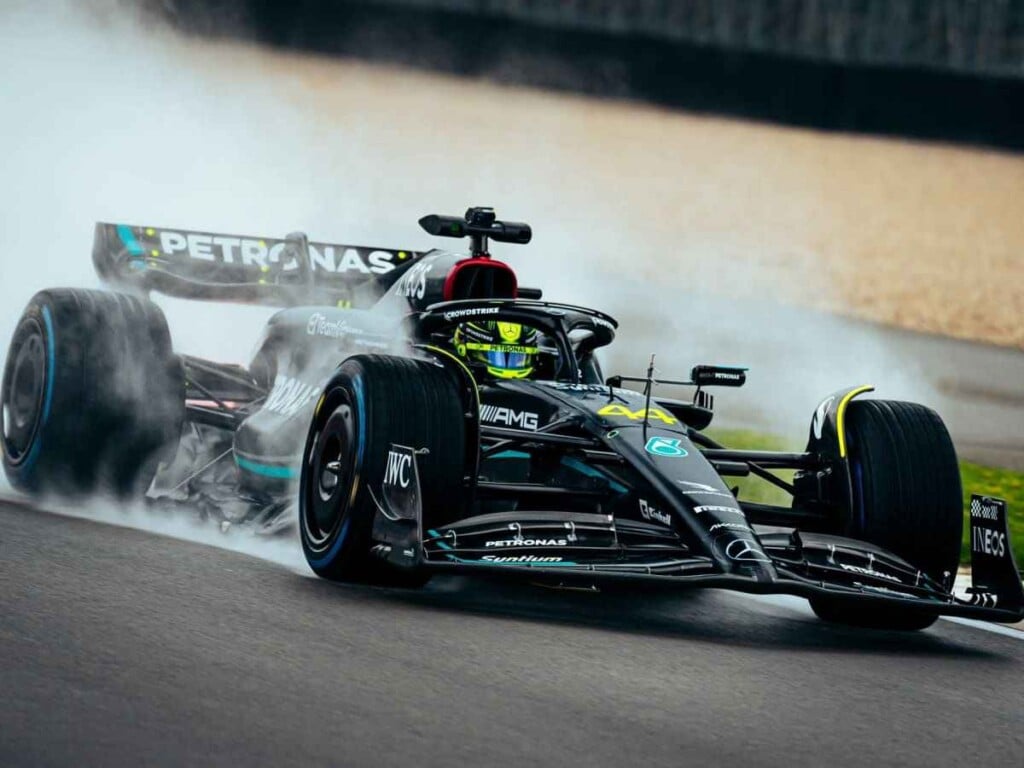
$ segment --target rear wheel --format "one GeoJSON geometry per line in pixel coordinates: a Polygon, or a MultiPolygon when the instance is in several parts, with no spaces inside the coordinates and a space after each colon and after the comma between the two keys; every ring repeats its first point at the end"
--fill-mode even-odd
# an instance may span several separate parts
{"type": "MultiPolygon", "coordinates": [[[[962,494],[957,456],[948,432],[940,417],[933,410],[914,403],[879,400],[853,401],[845,417],[854,502],[842,522],[842,535],[876,544],[909,562],[940,583],[956,575],[962,534],[962,494]]],[[[815,598],[810,601],[816,614],[827,621],[878,628],[913,630],[926,628],[938,618],[934,612],[878,605],[834,598],[815,598]]]]}
{"type": "Polygon", "coordinates": [[[463,407],[456,381],[448,370],[431,362],[386,356],[361,355],[346,359],[329,383],[313,420],[305,449],[300,490],[300,536],[307,561],[316,574],[332,580],[414,587],[423,585],[430,577],[425,571],[398,569],[371,554],[371,533],[387,459],[391,443],[428,451],[417,455],[424,515],[433,520],[457,513],[463,491],[462,482],[466,464],[466,438],[463,407]]]}
{"type": "Polygon", "coordinates": [[[32,494],[50,493],[74,496],[101,490],[125,497],[146,492],[160,459],[169,458],[179,438],[184,415],[184,378],[179,360],[173,355],[167,323],[158,307],[143,299],[101,291],[54,289],[39,292],[29,304],[17,326],[8,353],[0,393],[4,471],[12,486],[32,494]]]}

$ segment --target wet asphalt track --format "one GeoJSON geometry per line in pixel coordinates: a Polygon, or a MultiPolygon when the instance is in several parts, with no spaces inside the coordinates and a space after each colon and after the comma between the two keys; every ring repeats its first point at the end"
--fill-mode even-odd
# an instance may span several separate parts
{"type": "Polygon", "coordinates": [[[0,766],[133,765],[674,765],[945,765],[1020,766],[1024,758],[1024,635],[1010,637],[944,621],[920,634],[864,633],[821,625],[798,609],[720,592],[691,593],[645,600],[439,580],[420,593],[344,587],[311,578],[282,565],[220,549],[3,503],[0,507],[0,766]]]}

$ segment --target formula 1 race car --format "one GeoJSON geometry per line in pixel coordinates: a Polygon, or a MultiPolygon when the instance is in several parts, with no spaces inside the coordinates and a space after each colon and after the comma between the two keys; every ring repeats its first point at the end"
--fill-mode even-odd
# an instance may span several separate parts
{"type": "Polygon", "coordinates": [[[309,242],[301,233],[279,240],[98,223],[93,255],[98,272],[118,292],[50,289],[34,296],[14,334],[2,381],[3,465],[11,484],[28,493],[76,496],[101,490],[162,506],[183,504],[221,522],[275,531],[296,522],[307,562],[320,577],[410,588],[448,571],[569,586],[707,587],[804,596],[826,621],[911,631],[929,626],[941,614],[1013,623],[1024,617],[1024,590],[1012,555],[1005,502],[975,494],[970,507],[972,586],[954,593],[963,523],[962,495],[955,449],[939,416],[919,404],[859,398],[872,387],[854,387],[828,396],[814,410],[806,449],[798,454],[728,449],[704,434],[713,417],[712,387],[744,385],[745,369],[698,364],[686,381],[655,379],[653,361],[644,376],[604,378],[596,352],[613,340],[618,323],[598,310],[543,301],[540,290],[520,287],[514,270],[489,255],[489,241],[526,244],[532,237],[529,225],[497,220],[491,208],[471,208],[464,217],[426,216],[419,223],[431,235],[469,239],[469,253],[404,251],[309,242]],[[164,314],[146,297],[151,290],[178,297],[282,306],[266,325],[248,368],[174,354],[164,314]],[[790,493],[789,506],[770,506],[741,499],[726,479],[752,474],[790,493]],[[666,386],[693,390],[687,400],[661,396],[666,386]],[[774,471],[795,471],[791,483],[774,471]]]}

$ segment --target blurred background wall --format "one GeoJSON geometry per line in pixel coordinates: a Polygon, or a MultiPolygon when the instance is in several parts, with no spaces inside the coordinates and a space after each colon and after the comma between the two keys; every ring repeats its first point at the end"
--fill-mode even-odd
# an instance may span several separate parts
{"type": "Polygon", "coordinates": [[[810,127],[942,139],[1015,148],[1024,147],[1024,6],[1020,0],[296,0],[152,0],[152,11],[187,32],[218,36],[239,36],[282,47],[332,53],[429,68],[446,72],[612,97],[637,99],[694,110],[745,116],[810,127]]]}
{"type": "MultiPolygon", "coordinates": [[[[1024,397],[1024,156],[1021,147],[1022,79],[939,67],[853,64],[691,42],[627,28],[641,13],[589,30],[513,17],[506,7],[483,3],[473,12],[391,2],[132,0],[3,0],[0,4],[0,100],[16,118],[0,124],[6,148],[0,222],[8,241],[0,262],[0,338],[8,338],[25,303],[40,286],[95,284],[88,252],[96,220],[269,235],[303,229],[320,240],[422,249],[437,245],[415,223],[425,212],[457,214],[471,204],[492,204],[502,216],[529,221],[536,232],[532,247],[502,249],[527,285],[541,285],[549,298],[598,306],[622,320],[622,334],[607,360],[609,372],[641,372],[654,351],[667,378],[682,376],[693,362],[751,365],[750,387],[721,395],[721,423],[761,427],[799,443],[819,397],[849,383],[874,382],[882,396],[922,401],[944,414],[964,455],[1024,469],[1020,411],[1024,397]]],[[[181,351],[246,364],[268,310],[162,300],[181,351]]],[[[750,9],[757,3],[679,3],[663,9],[750,9]]],[[[612,9],[552,2],[520,5],[524,9],[612,9]]],[[[835,1],[828,8],[867,6],[835,1]]]]}

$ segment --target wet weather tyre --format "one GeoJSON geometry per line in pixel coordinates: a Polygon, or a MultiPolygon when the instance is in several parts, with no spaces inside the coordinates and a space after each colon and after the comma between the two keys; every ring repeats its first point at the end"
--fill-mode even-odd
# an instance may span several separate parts
{"type": "Polygon", "coordinates": [[[180,360],[173,354],[166,320],[158,307],[147,300],[109,292],[73,289],[47,289],[34,295],[16,328],[7,355],[0,392],[4,471],[10,483],[23,492],[75,497],[99,491],[123,497],[139,496],[148,488],[160,461],[172,457],[184,418],[184,376],[180,360]]]}
{"type": "Polygon", "coordinates": [[[428,450],[417,456],[424,517],[453,511],[461,504],[466,457],[465,411],[453,373],[433,362],[378,355],[361,355],[350,358],[341,365],[325,389],[306,442],[300,486],[299,527],[304,554],[313,571],[326,579],[391,586],[418,587],[426,583],[430,574],[421,569],[402,569],[381,560],[372,553],[371,532],[381,490],[390,444],[428,450]]]}
{"type": "MultiPolygon", "coordinates": [[[[841,523],[841,534],[875,544],[897,555],[941,583],[957,574],[963,523],[962,492],[957,456],[947,429],[938,414],[922,405],[898,401],[866,400],[851,403],[845,418],[854,501],[841,523]]],[[[938,618],[936,613],[830,598],[820,598],[810,601],[816,614],[827,621],[885,629],[916,630],[929,626],[938,618]]]]}

